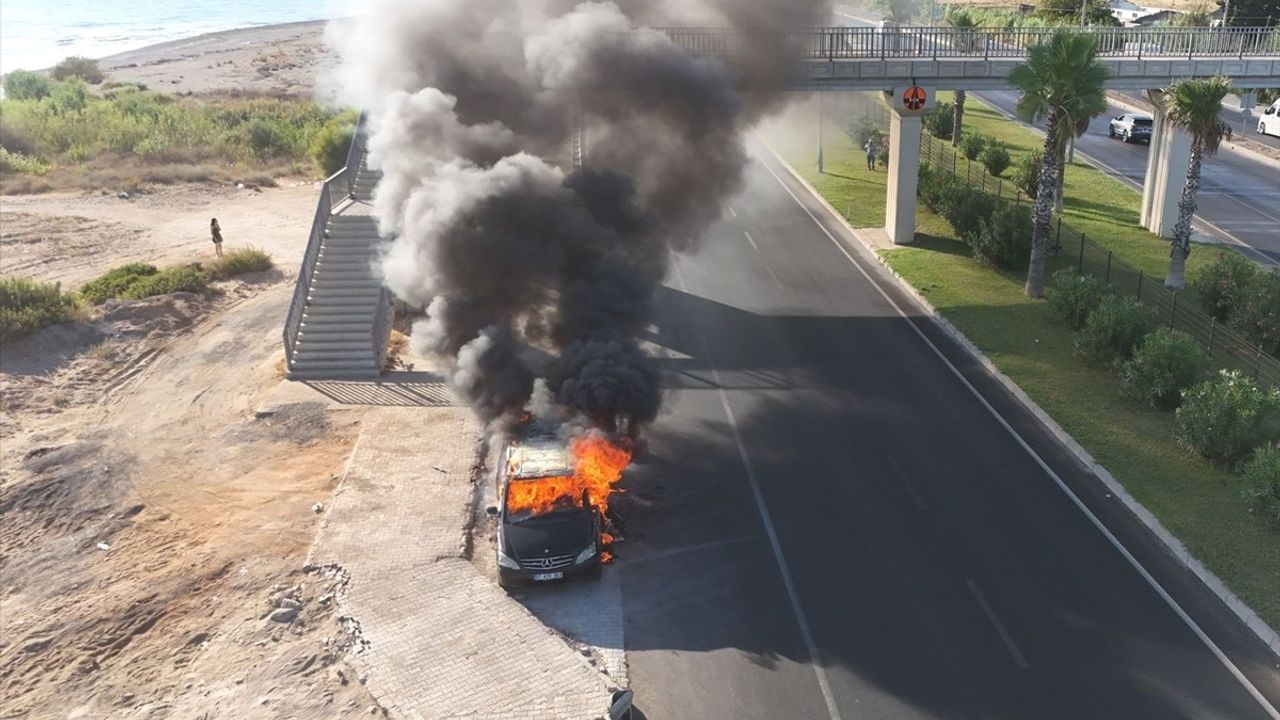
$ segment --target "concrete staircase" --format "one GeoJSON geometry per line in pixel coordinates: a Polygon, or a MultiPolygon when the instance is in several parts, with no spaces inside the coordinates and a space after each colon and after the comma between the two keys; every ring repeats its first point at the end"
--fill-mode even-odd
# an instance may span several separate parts
{"type": "Polygon", "coordinates": [[[346,166],[324,182],[284,331],[288,375],[290,379],[375,378],[380,376],[393,317],[390,295],[373,272],[380,238],[369,201],[382,174],[368,169],[364,120],[362,116],[348,154],[346,166]]]}
{"type": "Polygon", "coordinates": [[[361,206],[348,204],[343,210],[329,217],[303,312],[289,374],[290,378],[376,378],[380,373],[381,356],[378,327],[380,305],[386,302],[384,289],[372,270],[379,238],[375,219],[369,214],[342,214],[361,206]]]}

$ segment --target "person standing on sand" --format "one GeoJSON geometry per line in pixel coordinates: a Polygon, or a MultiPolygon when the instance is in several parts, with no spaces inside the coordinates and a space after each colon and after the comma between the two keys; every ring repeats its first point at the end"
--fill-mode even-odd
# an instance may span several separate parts
{"type": "Polygon", "coordinates": [[[215,217],[211,219],[210,229],[212,238],[215,248],[215,254],[218,258],[223,256],[222,245],[223,240],[219,223],[215,217]]]}

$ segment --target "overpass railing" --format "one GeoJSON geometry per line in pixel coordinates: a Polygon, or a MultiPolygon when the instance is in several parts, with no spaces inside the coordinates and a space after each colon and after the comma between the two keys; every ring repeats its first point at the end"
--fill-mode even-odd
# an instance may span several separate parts
{"type": "Polygon", "coordinates": [[[729,58],[746,58],[777,54],[815,60],[978,58],[1025,58],[1028,49],[1065,30],[1095,37],[1100,57],[1165,58],[1280,56],[1280,31],[1273,27],[1177,28],[1166,27],[1146,28],[1103,27],[1070,28],[834,27],[774,30],[668,28],[663,30],[677,46],[692,53],[729,58]]]}

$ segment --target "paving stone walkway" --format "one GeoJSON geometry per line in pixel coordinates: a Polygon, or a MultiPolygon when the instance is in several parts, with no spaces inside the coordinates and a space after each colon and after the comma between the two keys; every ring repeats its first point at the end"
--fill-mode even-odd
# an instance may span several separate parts
{"type": "Polygon", "coordinates": [[[336,564],[350,577],[339,608],[357,622],[366,648],[353,658],[373,695],[392,717],[419,720],[586,720],[604,717],[609,701],[608,679],[528,611],[480,573],[464,556],[472,490],[470,475],[481,430],[468,409],[455,407],[391,407],[369,410],[342,485],[332,502],[310,557],[313,564],[336,564]]]}

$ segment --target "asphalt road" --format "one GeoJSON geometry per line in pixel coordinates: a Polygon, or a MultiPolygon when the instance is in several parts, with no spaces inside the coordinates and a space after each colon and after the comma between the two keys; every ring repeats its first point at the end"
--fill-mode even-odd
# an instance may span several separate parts
{"type": "MultiPolygon", "coordinates": [[[[1257,259],[1280,264],[1280,164],[1263,161],[1242,153],[1224,150],[1202,163],[1202,186],[1198,194],[1197,220],[1199,229],[1221,241],[1245,246],[1256,251],[1257,259]]],[[[1093,120],[1087,133],[1076,141],[1077,161],[1081,160],[1079,153],[1089,155],[1088,161],[1140,191],[1145,180],[1148,146],[1139,143],[1127,144],[1108,136],[1109,120],[1129,111],[1117,105],[1109,105],[1108,113],[1093,120]]],[[[974,95],[1010,114],[1014,113],[1018,96],[1015,91],[982,91],[974,95]]]]}
{"type": "MultiPolygon", "coordinates": [[[[1242,111],[1232,106],[1224,104],[1220,114],[1221,119],[1228,124],[1236,135],[1246,135],[1254,141],[1272,148],[1280,149],[1280,137],[1260,134],[1256,132],[1259,114],[1266,109],[1266,105],[1260,105],[1251,110],[1249,115],[1245,116],[1242,111]]],[[[1125,91],[1121,93],[1131,99],[1136,106],[1143,107],[1150,107],[1150,101],[1144,92],[1125,91]]]]}
{"type": "Polygon", "coordinates": [[[616,505],[626,521],[626,540],[612,572],[621,572],[628,657],[638,707],[649,720],[832,720],[923,718],[1015,720],[1274,718],[1062,489],[1069,486],[1271,704],[1280,701],[1278,663],[1211,594],[1182,569],[979,368],[946,339],[773,161],[752,164],[746,189],[693,256],[683,256],[658,301],[663,319],[650,340],[667,351],[668,402],[616,505]]]}

